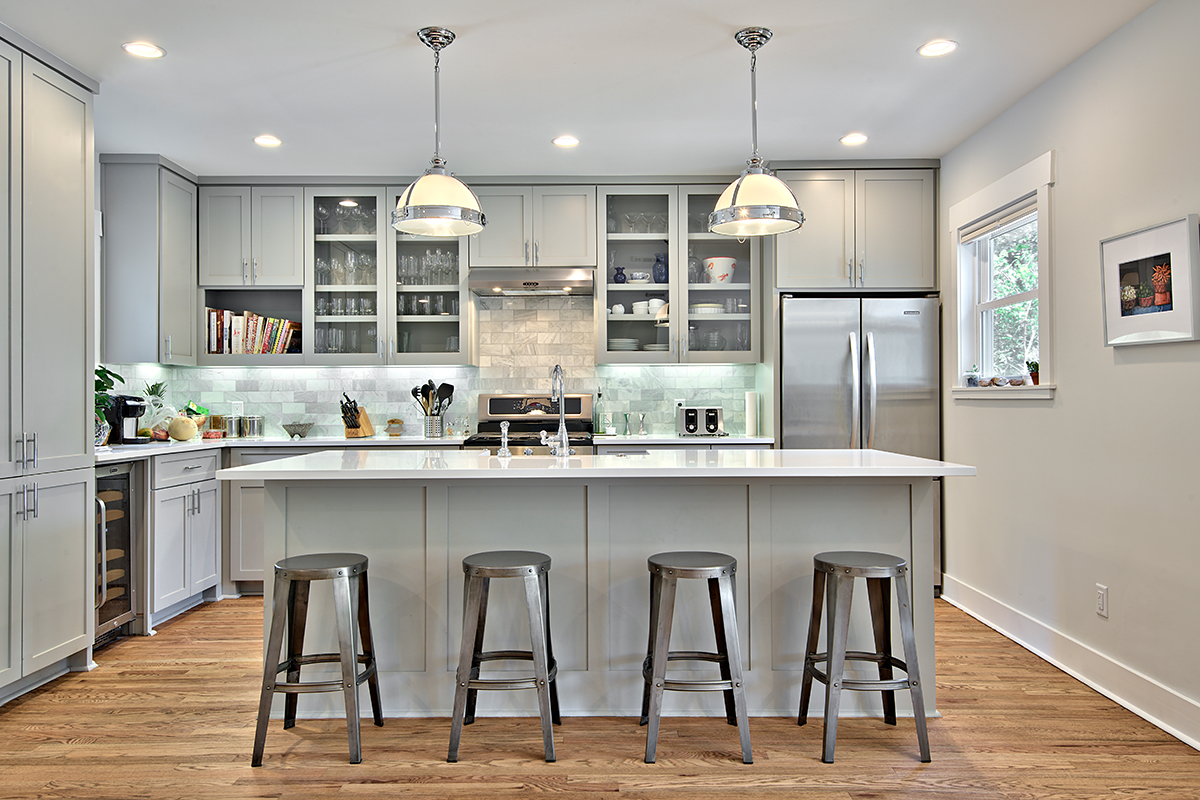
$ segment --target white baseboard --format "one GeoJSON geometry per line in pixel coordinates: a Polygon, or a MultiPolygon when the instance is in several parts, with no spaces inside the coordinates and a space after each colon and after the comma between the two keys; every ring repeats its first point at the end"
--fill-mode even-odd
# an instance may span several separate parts
{"type": "Polygon", "coordinates": [[[1200,750],[1200,701],[1186,696],[1021,612],[949,575],[944,575],[942,598],[1132,712],[1192,747],[1200,750]]]}

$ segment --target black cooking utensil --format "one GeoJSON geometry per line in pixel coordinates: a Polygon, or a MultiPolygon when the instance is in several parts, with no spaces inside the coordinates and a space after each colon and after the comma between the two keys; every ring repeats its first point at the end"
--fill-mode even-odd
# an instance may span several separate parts
{"type": "Polygon", "coordinates": [[[452,398],[454,389],[453,385],[446,383],[437,386],[437,415],[441,416],[446,408],[448,407],[452,398]]]}
{"type": "Polygon", "coordinates": [[[341,410],[343,419],[346,427],[352,429],[356,429],[360,427],[358,417],[358,407],[356,401],[350,399],[344,391],[343,396],[346,400],[341,403],[341,410]]]}

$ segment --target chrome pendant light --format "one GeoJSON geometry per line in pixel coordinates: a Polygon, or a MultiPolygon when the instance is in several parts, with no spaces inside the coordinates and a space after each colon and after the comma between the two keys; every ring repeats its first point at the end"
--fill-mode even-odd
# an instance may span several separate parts
{"type": "Polygon", "coordinates": [[[751,84],[753,153],[741,175],[723,192],[709,217],[708,228],[710,232],[742,238],[790,232],[803,226],[804,216],[792,191],[769,170],[764,167],[758,151],[756,80],[756,51],[773,37],[772,31],[762,27],[748,27],[737,32],[734,37],[737,42],[751,52],[751,84]]]}
{"type": "Polygon", "coordinates": [[[482,230],[486,222],[478,199],[468,186],[446,170],[444,161],[440,156],[440,51],[454,41],[455,35],[452,31],[439,27],[426,27],[417,32],[418,38],[434,51],[435,118],[434,123],[435,151],[429,168],[401,194],[392,216],[392,225],[397,231],[422,236],[460,236],[474,234],[482,230]]]}

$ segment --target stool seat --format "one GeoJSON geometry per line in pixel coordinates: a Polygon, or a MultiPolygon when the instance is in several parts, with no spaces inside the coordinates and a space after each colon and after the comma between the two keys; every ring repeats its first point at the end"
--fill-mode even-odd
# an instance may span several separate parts
{"type": "Polygon", "coordinates": [[[298,693],[343,691],[351,763],[361,763],[361,745],[358,686],[367,682],[375,726],[382,726],[383,722],[372,633],[369,624],[367,557],[356,553],[312,553],[284,558],[274,564],[273,607],[264,661],[264,671],[251,766],[261,766],[273,695],[285,693],[284,729],[295,726],[298,693]],[[338,637],[338,653],[303,654],[310,582],[315,580],[334,580],[335,621],[338,637]],[[341,675],[337,680],[301,681],[301,667],[320,663],[337,663],[341,665],[341,675]],[[286,658],[280,660],[286,628],[286,658]],[[285,680],[278,680],[279,672],[286,672],[285,680]]]}
{"type": "Polygon", "coordinates": [[[457,762],[463,726],[474,722],[478,691],[532,688],[537,691],[546,762],[555,762],[552,724],[561,724],[556,682],[557,672],[550,635],[548,579],[552,559],[544,553],[519,550],[503,550],[477,553],[464,557],[462,564],[464,574],[463,629],[453,709],[448,761],[457,762]],[[483,646],[490,582],[491,578],[522,578],[524,583],[532,647],[528,650],[504,650],[484,651],[483,646]],[[533,663],[533,675],[489,679],[480,677],[481,665],[487,661],[527,660],[533,663]]]}
{"type": "Polygon", "coordinates": [[[889,554],[854,551],[821,552],[814,557],[813,599],[797,723],[806,724],[813,679],[826,685],[822,762],[833,763],[841,690],[881,691],[885,724],[896,725],[895,689],[909,689],[911,696],[922,762],[930,762],[930,755],[922,690],[920,684],[912,613],[906,578],[908,565],[905,559],[889,554]],[[875,652],[847,650],[851,604],[855,578],[866,578],[875,646],[875,652]],[[889,590],[892,579],[895,583],[904,660],[894,657],[891,650],[892,628],[889,590]],[[879,679],[847,679],[844,674],[846,661],[865,661],[877,664],[879,679]],[[827,604],[827,652],[817,652],[823,604],[827,604]],[[905,671],[905,677],[895,678],[893,668],[905,671]],[[827,669],[821,670],[817,664],[825,664],[827,669]]]}
{"type": "Polygon", "coordinates": [[[650,620],[647,655],[643,663],[644,690],[640,723],[648,726],[645,759],[646,764],[655,762],[664,690],[724,692],[727,723],[738,726],[744,764],[752,763],[748,722],[736,622],[735,591],[736,559],[729,555],[705,551],[674,551],[654,554],[646,560],[650,576],[650,620]],[[716,651],[673,651],[669,649],[677,579],[707,579],[716,641],[716,651]],[[704,661],[718,664],[720,679],[666,679],[667,664],[673,661],[704,661]]]}

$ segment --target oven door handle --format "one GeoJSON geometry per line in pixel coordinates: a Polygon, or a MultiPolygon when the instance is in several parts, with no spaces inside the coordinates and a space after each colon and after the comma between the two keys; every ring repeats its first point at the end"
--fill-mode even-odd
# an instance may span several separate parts
{"type": "Polygon", "coordinates": [[[100,536],[99,542],[98,565],[99,572],[98,579],[99,596],[96,602],[95,608],[99,609],[107,602],[108,596],[106,559],[107,547],[107,511],[105,502],[97,496],[95,501],[99,507],[100,523],[98,527],[100,536]]]}

